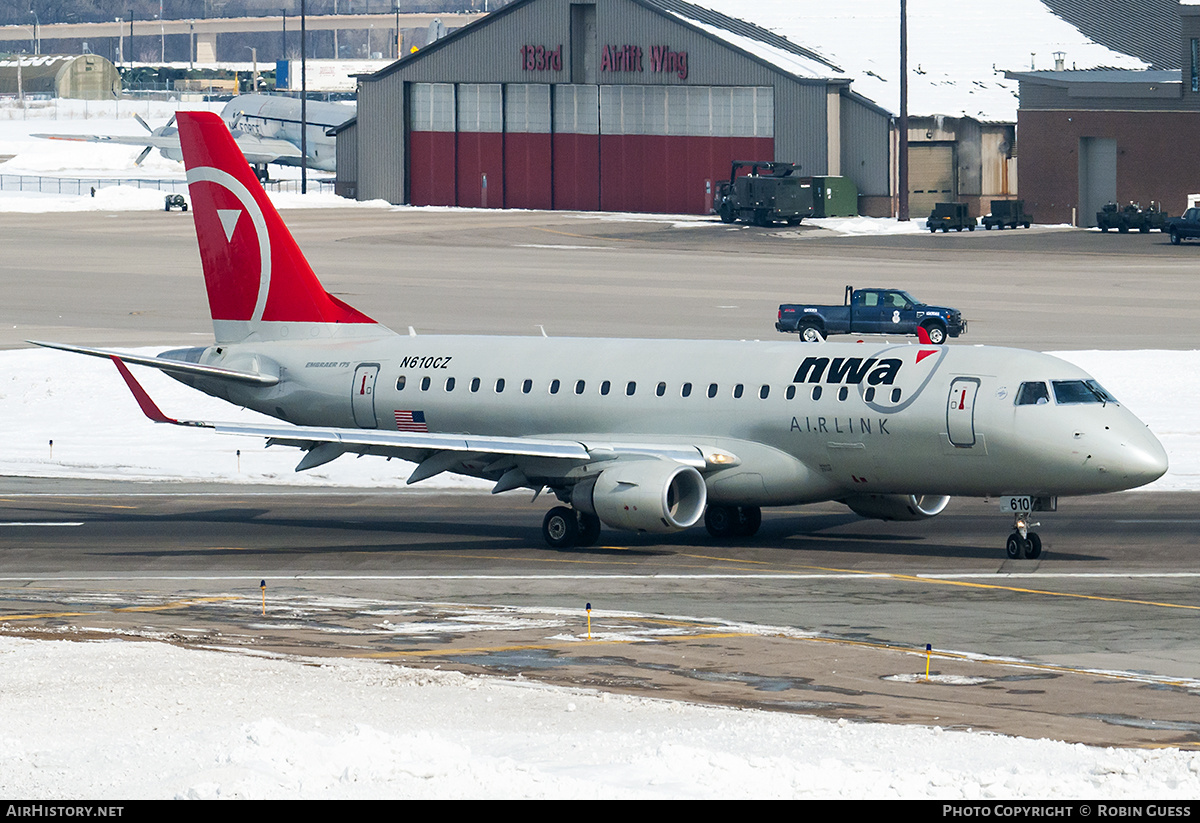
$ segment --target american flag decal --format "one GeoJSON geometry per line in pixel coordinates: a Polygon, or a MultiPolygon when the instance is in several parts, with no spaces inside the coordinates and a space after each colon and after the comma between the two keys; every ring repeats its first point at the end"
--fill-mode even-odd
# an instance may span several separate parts
{"type": "Polygon", "coordinates": [[[429,433],[425,420],[423,411],[406,410],[394,410],[394,416],[397,430],[402,431],[429,433]]]}

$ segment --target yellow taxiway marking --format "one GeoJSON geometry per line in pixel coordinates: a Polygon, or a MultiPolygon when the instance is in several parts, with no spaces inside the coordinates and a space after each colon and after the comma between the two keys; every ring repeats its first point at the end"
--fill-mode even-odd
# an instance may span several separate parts
{"type": "Polygon", "coordinates": [[[601,235],[587,235],[574,233],[542,227],[530,227],[536,230],[554,234],[576,238],[598,241],[625,242],[646,242],[646,241],[630,238],[621,238],[609,237],[601,235]]]}
{"type": "MultiPolygon", "coordinates": [[[[54,506],[71,506],[97,508],[118,509],[132,509],[139,508],[135,505],[114,505],[110,504],[104,505],[88,502],[74,502],[55,499],[54,506]]],[[[20,504],[29,498],[21,500],[10,498],[0,498],[0,503],[5,503],[20,504]]]]}
{"type": "Polygon", "coordinates": [[[210,597],[191,598],[153,606],[118,607],[112,610],[116,612],[145,612],[166,610],[213,602],[222,602],[243,599],[237,596],[216,596],[210,597]]]}
{"type": "Polygon", "coordinates": [[[146,612],[167,610],[186,607],[199,604],[242,599],[236,596],[222,596],[219,597],[191,598],[153,606],[120,607],[112,609],[86,612],[51,612],[34,614],[0,615],[0,622],[9,621],[86,616],[118,612],[146,612]]]}
{"type": "Polygon", "coordinates": [[[863,571],[823,567],[803,566],[805,569],[898,580],[959,587],[1042,595],[1087,600],[1200,611],[1200,605],[1192,605],[1100,595],[1094,595],[1030,588],[998,584],[946,579],[933,576],[925,576],[873,571],[863,571]]]}

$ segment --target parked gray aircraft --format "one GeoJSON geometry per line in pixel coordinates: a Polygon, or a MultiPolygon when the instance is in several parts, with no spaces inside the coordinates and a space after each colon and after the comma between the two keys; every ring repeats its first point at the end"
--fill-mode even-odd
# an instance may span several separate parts
{"type": "MultiPolygon", "coordinates": [[[[261,179],[266,179],[266,164],[301,166],[301,100],[291,97],[254,94],[236,97],[224,106],[220,115],[233,134],[236,144],[261,179]]],[[[335,138],[326,134],[330,129],[341,125],[355,116],[355,106],[314,101],[307,101],[307,168],[322,171],[334,171],[336,167],[335,138]]],[[[134,117],[149,133],[145,136],[34,134],[39,138],[145,147],[135,162],[139,166],[152,149],[157,149],[167,158],[182,162],[183,156],[174,114],[163,126],[153,128],[135,113],[134,117]]]]}
{"type": "Polygon", "coordinates": [[[955,495],[999,498],[1015,522],[1006,546],[1009,557],[1037,557],[1042,547],[1029,513],[1055,508],[1057,497],[1136,488],[1161,476],[1168,466],[1165,451],[1149,429],[1082,370],[1052,356],[1017,349],[902,344],[754,342],[397,335],[324,290],[218,117],[210,113],[179,113],[179,126],[216,343],[147,357],[67,345],[39,344],[113,359],[147,415],[158,422],[197,426],[305,450],[296,471],[316,467],[347,453],[402,458],[416,463],[409,484],[447,471],[490,480],[496,493],[521,488],[551,491],[561,502],[543,520],[543,537],[554,548],[593,544],[602,527],[664,534],[704,523],[715,537],[751,536],[759,527],[762,507],[837,500],[864,517],[913,521],[938,515],[955,495]],[[128,371],[127,363],[156,367],[193,388],[284,421],[257,425],[178,421],[162,413],[128,371]]]}

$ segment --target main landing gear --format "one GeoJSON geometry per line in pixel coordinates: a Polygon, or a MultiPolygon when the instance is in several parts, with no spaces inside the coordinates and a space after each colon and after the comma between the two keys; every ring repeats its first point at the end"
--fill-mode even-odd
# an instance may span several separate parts
{"type": "Polygon", "coordinates": [[[1035,559],[1040,556],[1042,549],[1041,539],[1037,533],[1028,530],[1030,526],[1037,526],[1041,523],[1030,523],[1025,515],[1015,515],[1014,530],[1007,540],[1006,551],[1008,558],[1015,559],[1022,557],[1029,559],[1035,559]]]}
{"type": "Polygon", "coordinates": [[[736,537],[750,537],[756,534],[760,527],[762,519],[761,508],[753,506],[734,506],[709,504],[706,508],[704,520],[706,528],[711,536],[720,539],[736,537]]]}
{"type": "Polygon", "coordinates": [[[563,549],[576,547],[581,548],[593,546],[598,541],[601,530],[601,522],[595,515],[579,512],[567,506],[556,506],[547,513],[544,519],[542,528],[545,541],[553,549],[563,549]]]}

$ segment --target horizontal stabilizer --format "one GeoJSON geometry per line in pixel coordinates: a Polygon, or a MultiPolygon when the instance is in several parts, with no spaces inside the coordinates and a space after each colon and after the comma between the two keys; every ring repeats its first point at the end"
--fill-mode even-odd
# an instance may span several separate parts
{"type": "Polygon", "coordinates": [[[276,385],[279,381],[278,375],[244,372],[218,367],[141,355],[135,355],[109,350],[38,341],[28,340],[31,344],[43,347],[121,361],[154,368],[171,373],[192,374],[264,386],[276,385]]]}

